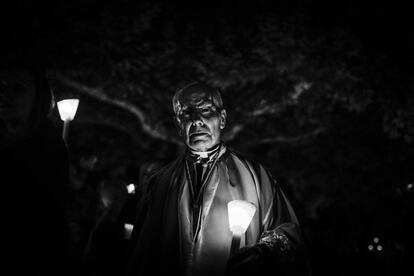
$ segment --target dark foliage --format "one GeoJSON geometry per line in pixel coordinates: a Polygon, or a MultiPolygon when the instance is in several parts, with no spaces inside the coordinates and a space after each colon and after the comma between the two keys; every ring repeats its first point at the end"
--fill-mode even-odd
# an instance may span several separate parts
{"type": "MultiPolygon", "coordinates": [[[[164,164],[183,150],[172,119],[171,98],[177,88],[195,80],[206,81],[222,89],[229,120],[224,139],[230,146],[267,166],[292,199],[302,223],[315,275],[353,275],[360,274],[405,275],[413,248],[412,227],[409,223],[413,216],[414,150],[414,85],[412,77],[412,35],[407,30],[409,23],[402,9],[389,8],[379,2],[359,4],[354,1],[339,1],[335,7],[328,1],[295,1],[289,5],[280,4],[272,8],[264,1],[257,1],[255,8],[249,3],[238,6],[211,1],[198,8],[186,3],[120,1],[115,3],[92,1],[56,2],[34,14],[27,12],[14,30],[5,32],[15,53],[35,53],[46,61],[57,99],[73,96],[81,99],[79,111],[71,126],[69,144],[71,150],[73,203],[70,208],[74,217],[74,245],[81,251],[96,220],[99,203],[98,192],[99,180],[116,179],[125,184],[141,181],[143,167],[152,159],[164,164]],[[96,156],[97,164],[89,168],[79,164],[92,156],[96,156]]],[[[56,126],[61,126],[56,113],[56,126]]]]}

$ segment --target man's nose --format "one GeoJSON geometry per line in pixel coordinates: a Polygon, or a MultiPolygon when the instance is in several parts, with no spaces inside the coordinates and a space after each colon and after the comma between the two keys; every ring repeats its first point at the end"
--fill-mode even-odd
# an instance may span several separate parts
{"type": "Polygon", "coordinates": [[[200,126],[204,124],[203,119],[202,121],[202,117],[199,112],[196,111],[191,114],[191,118],[192,124],[196,126],[200,126]]]}

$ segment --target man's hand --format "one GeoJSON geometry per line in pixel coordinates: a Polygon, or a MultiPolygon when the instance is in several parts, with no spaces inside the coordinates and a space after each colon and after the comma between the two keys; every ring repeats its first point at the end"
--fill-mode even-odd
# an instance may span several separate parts
{"type": "Polygon", "coordinates": [[[266,262],[267,256],[265,250],[264,245],[255,245],[241,248],[240,250],[231,256],[227,263],[225,273],[230,276],[233,275],[258,275],[258,273],[264,272],[267,266],[266,262]]]}

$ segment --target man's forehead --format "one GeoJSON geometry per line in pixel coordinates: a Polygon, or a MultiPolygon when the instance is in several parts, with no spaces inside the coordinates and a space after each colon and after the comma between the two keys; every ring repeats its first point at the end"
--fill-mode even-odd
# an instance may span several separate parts
{"type": "Polygon", "coordinates": [[[179,100],[180,104],[183,108],[185,107],[194,106],[198,106],[206,104],[214,104],[212,100],[212,97],[211,93],[203,91],[193,91],[185,93],[185,92],[181,94],[178,100],[179,100]]]}
{"type": "Polygon", "coordinates": [[[10,81],[19,82],[19,81],[27,83],[34,82],[34,77],[28,72],[22,69],[14,69],[14,68],[10,70],[0,70],[0,80],[5,81],[10,81]]]}

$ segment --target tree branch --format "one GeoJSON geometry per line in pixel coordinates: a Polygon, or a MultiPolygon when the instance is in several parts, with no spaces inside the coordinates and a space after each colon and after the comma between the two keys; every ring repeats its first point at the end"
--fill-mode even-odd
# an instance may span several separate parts
{"type": "Polygon", "coordinates": [[[236,124],[230,129],[228,131],[224,132],[223,139],[224,141],[228,142],[234,140],[240,132],[244,129],[244,125],[238,124],[236,124]]]}
{"type": "Polygon", "coordinates": [[[160,131],[154,128],[147,122],[145,114],[140,108],[136,106],[125,101],[119,100],[112,98],[105,94],[102,88],[95,88],[89,87],[65,76],[57,72],[56,73],[56,78],[63,83],[79,92],[81,94],[86,95],[92,98],[109,104],[115,106],[128,112],[132,114],[137,118],[141,125],[144,132],[148,135],[153,138],[172,143],[179,145],[181,145],[181,141],[165,134],[165,131],[160,131]]]}
{"type": "Polygon", "coordinates": [[[266,138],[245,143],[246,146],[251,146],[268,144],[277,143],[295,143],[302,142],[306,140],[314,137],[317,136],[325,131],[326,130],[322,127],[316,129],[311,132],[296,136],[286,137],[288,136],[278,136],[266,138]]]}
{"type": "Polygon", "coordinates": [[[137,138],[137,135],[132,134],[130,128],[126,127],[115,122],[104,121],[95,119],[77,119],[76,122],[78,124],[90,125],[106,127],[107,128],[111,128],[116,130],[122,133],[131,138],[131,140],[135,143],[139,145],[143,144],[142,140],[137,138]]]}

